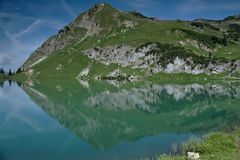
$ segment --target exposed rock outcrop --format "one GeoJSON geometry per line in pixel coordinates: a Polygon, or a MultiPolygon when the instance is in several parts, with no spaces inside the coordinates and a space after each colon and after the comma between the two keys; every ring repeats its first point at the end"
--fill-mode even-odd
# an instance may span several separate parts
{"type": "Polygon", "coordinates": [[[91,36],[99,34],[101,30],[100,23],[96,17],[96,15],[104,9],[105,5],[104,3],[100,3],[102,4],[96,5],[92,8],[81,15],[82,16],[77,17],[71,25],[71,27],[76,28],[85,28],[87,29],[86,36],[91,36]]]}
{"type": "Polygon", "coordinates": [[[106,65],[113,63],[119,64],[123,67],[129,66],[133,68],[144,68],[148,70],[148,74],[152,74],[160,72],[173,73],[182,73],[180,72],[195,74],[199,74],[203,73],[208,74],[216,74],[232,70],[237,71],[237,67],[239,70],[239,65],[238,61],[234,62],[233,66],[231,66],[231,63],[226,60],[222,59],[210,59],[207,57],[200,56],[190,53],[182,48],[169,45],[165,45],[157,43],[149,43],[136,47],[132,47],[128,45],[124,44],[116,46],[108,46],[104,48],[96,47],[92,49],[86,50],[85,53],[88,57],[96,60],[106,65]]]}

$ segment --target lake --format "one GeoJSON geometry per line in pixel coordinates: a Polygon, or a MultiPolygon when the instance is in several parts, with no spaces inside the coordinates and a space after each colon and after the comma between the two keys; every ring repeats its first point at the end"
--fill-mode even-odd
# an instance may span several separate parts
{"type": "Polygon", "coordinates": [[[28,84],[21,84],[5,82],[0,88],[0,160],[14,160],[18,159],[31,160],[74,160],[81,159],[85,160],[138,159],[145,157],[153,157],[162,153],[171,154],[173,145],[180,145],[190,139],[203,136],[209,132],[227,130],[239,125],[240,119],[240,84],[232,83],[197,83],[169,84],[165,83],[155,84],[150,82],[122,83],[111,81],[95,81],[91,82],[85,81],[59,81],[51,80],[43,81],[28,82],[28,84]]]}

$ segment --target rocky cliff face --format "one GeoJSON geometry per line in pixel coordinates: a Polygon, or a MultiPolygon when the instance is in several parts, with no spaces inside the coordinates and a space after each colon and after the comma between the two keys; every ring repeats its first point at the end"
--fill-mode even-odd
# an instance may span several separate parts
{"type": "Polygon", "coordinates": [[[230,62],[225,59],[212,58],[195,55],[192,52],[188,51],[181,47],[172,46],[159,43],[146,43],[148,44],[143,44],[137,47],[133,47],[126,45],[113,46],[109,46],[102,48],[96,47],[92,49],[86,50],[85,53],[90,59],[94,59],[106,65],[113,63],[119,64],[123,67],[128,66],[132,68],[143,68],[147,69],[148,74],[152,74],[161,72],[172,73],[180,73],[182,72],[194,74],[199,74],[203,73],[208,74],[216,74],[224,72],[228,72],[239,71],[240,68],[239,61],[234,61],[230,62]]]}

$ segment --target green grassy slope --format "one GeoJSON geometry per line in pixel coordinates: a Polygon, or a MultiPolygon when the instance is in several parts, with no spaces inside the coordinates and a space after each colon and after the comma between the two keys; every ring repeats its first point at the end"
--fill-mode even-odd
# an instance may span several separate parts
{"type": "MultiPolygon", "coordinates": [[[[211,25],[200,25],[200,27],[192,22],[186,21],[158,21],[145,18],[141,18],[136,16],[131,13],[125,13],[117,10],[106,4],[103,10],[97,14],[95,18],[100,25],[101,31],[98,35],[89,36],[85,39],[80,41],[83,36],[83,31],[78,31],[82,34],[72,34],[80,37],[75,37],[75,40],[62,49],[56,51],[47,58],[47,59],[31,68],[34,70],[33,77],[43,78],[44,77],[60,77],[74,79],[83,68],[90,67],[90,75],[92,76],[105,75],[119,67],[116,63],[109,66],[104,65],[94,60],[90,60],[87,56],[83,55],[83,51],[90,48],[99,47],[105,47],[111,45],[127,44],[136,47],[144,43],[153,42],[159,42],[163,44],[170,44],[176,46],[180,46],[181,41],[188,44],[183,47],[187,50],[190,50],[193,54],[200,55],[207,58],[211,49],[211,57],[220,58],[224,58],[228,61],[240,58],[240,43],[236,38],[232,38],[230,34],[239,34],[229,27],[229,21],[211,21],[211,25]],[[137,24],[133,29],[128,29],[124,32],[121,31],[126,28],[122,25],[118,25],[125,21],[131,21],[137,24]],[[205,48],[198,47],[194,44],[191,44],[195,41],[205,46],[205,48]],[[55,69],[59,66],[61,66],[61,70],[55,69]],[[206,51],[206,47],[209,49],[206,51]]],[[[128,74],[133,74],[144,75],[145,69],[139,70],[140,69],[121,68],[128,74]]],[[[74,23],[81,19],[84,13],[75,19],[74,23]]],[[[94,8],[90,9],[92,14],[94,14],[94,8]]],[[[209,23],[207,22],[198,22],[201,23],[209,23]]]]}

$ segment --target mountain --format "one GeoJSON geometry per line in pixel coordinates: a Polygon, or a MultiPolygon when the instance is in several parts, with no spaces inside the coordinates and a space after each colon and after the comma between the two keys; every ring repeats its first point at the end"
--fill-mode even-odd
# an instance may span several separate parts
{"type": "Polygon", "coordinates": [[[158,20],[155,18],[148,18],[137,12],[122,12],[105,3],[101,3],[94,6],[90,9],[79,15],[74,21],[63,28],[55,35],[46,40],[36,51],[34,51],[21,68],[28,77],[35,78],[57,77],[66,79],[78,79],[85,80],[90,79],[131,80],[147,79],[152,77],[156,78],[173,74],[178,75],[184,74],[190,76],[224,78],[236,79],[240,77],[240,21],[239,16],[230,16],[222,20],[214,20],[198,19],[193,21],[171,20],[158,20]]]}

